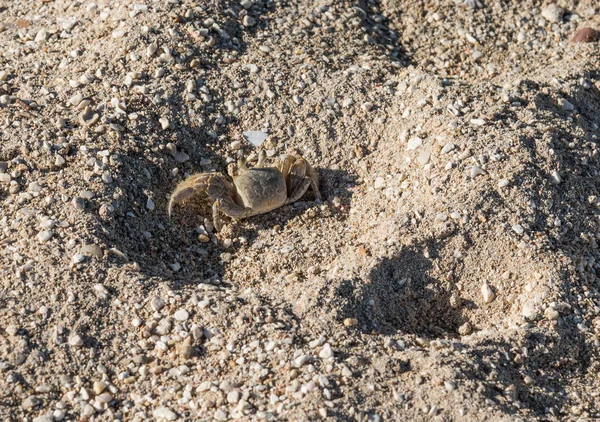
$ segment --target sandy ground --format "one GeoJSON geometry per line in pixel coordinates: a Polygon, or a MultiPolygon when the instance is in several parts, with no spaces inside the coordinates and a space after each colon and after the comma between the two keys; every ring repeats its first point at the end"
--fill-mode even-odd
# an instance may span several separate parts
{"type": "Polygon", "coordinates": [[[0,415],[3,421],[115,420],[437,420],[442,421],[593,420],[600,417],[598,363],[600,309],[598,248],[600,203],[598,140],[600,120],[600,42],[571,43],[579,28],[600,28],[600,5],[595,1],[370,1],[111,1],[0,1],[0,415]],[[240,156],[255,155],[263,148],[271,160],[286,152],[302,156],[318,169],[322,202],[310,191],[298,202],[243,221],[228,220],[220,232],[213,230],[210,210],[193,200],[176,206],[172,220],[167,215],[168,197],[178,183],[195,172],[223,172],[240,156]],[[269,133],[263,144],[256,148],[242,134],[248,130],[269,133]]]}

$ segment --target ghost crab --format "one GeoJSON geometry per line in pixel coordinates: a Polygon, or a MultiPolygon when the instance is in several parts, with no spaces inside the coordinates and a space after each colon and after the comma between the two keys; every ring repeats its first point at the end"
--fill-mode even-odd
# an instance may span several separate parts
{"type": "Polygon", "coordinates": [[[220,213],[235,219],[241,219],[269,212],[284,205],[298,201],[311,186],[317,200],[321,199],[318,187],[318,178],[316,172],[305,159],[292,155],[282,155],[277,161],[274,168],[264,166],[266,156],[265,152],[261,151],[256,165],[249,168],[245,158],[240,158],[237,163],[237,168],[232,163],[228,168],[228,173],[231,178],[232,182],[220,173],[199,173],[191,176],[178,184],[171,196],[168,207],[169,218],[171,216],[174,205],[196,196],[204,196],[212,205],[212,211],[213,223],[216,230],[220,231],[222,227],[220,213]]]}

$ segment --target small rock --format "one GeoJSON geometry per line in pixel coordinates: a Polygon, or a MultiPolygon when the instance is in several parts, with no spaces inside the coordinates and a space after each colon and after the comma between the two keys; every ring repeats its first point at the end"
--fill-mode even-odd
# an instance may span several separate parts
{"type": "Polygon", "coordinates": [[[473,178],[477,177],[477,176],[485,174],[485,170],[484,170],[479,166],[475,165],[471,167],[470,173],[470,177],[473,178]]]}
{"type": "Polygon", "coordinates": [[[255,25],[256,24],[256,20],[252,17],[248,15],[247,15],[243,17],[242,24],[246,27],[251,27],[255,25]]]}
{"type": "Polygon", "coordinates": [[[512,226],[512,230],[519,235],[521,235],[524,233],[524,229],[522,225],[518,224],[516,224],[512,226]]]}
{"type": "Polygon", "coordinates": [[[358,320],[355,318],[345,318],[343,321],[343,325],[347,327],[352,327],[357,325],[358,324],[358,320]]]}
{"type": "Polygon", "coordinates": [[[177,414],[168,408],[163,406],[162,406],[155,409],[152,414],[155,418],[160,418],[164,419],[168,421],[173,421],[177,419],[177,414]]]}
{"type": "Polygon", "coordinates": [[[189,314],[187,310],[183,309],[178,309],[174,314],[175,319],[179,321],[185,321],[189,318],[189,314]]]}
{"type": "Polygon", "coordinates": [[[237,404],[239,401],[241,397],[241,393],[239,391],[233,390],[235,391],[230,391],[227,395],[227,402],[231,404],[237,404]]]}
{"type": "Polygon", "coordinates": [[[297,368],[299,368],[305,364],[310,358],[308,355],[301,355],[294,359],[293,362],[293,366],[297,368]]]}
{"type": "Polygon", "coordinates": [[[418,148],[423,145],[423,141],[421,138],[415,137],[416,138],[411,138],[408,142],[407,146],[407,150],[414,150],[418,148]]]}
{"type": "Polygon", "coordinates": [[[491,288],[487,283],[488,282],[484,282],[481,289],[482,295],[485,303],[491,303],[495,298],[495,294],[491,288]]]}
{"type": "Polygon", "coordinates": [[[242,133],[244,134],[243,135],[248,142],[257,147],[262,145],[262,144],[268,136],[268,133],[261,131],[246,131],[242,133]]]}
{"type": "Polygon", "coordinates": [[[160,311],[165,305],[166,304],[164,300],[156,296],[152,298],[150,303],[151,307],[154,311],[160,311]]]}
{"type": "Polygon", "coordinates": [[[50,230],[44,230],[40,232],[39,232],[37,236],[39,242],[44,243],[51,239],[53,235],[53,232],[50,230]]]}
{"type": "Polygon", "coordinates": [[[465,322],[464,324],[459,327],[458,331],[460,335],[469,335],[472,331],[472,324],[471,326],[470,322],[465,322]]]}
{"type": "Polygon", "coordinates": [[[82,337],[79,335],[75,333],[74,333],[70,335],[68,339],[68,344],[73,347],[79,347],[83,346],[84,343],[82,337]]]}
{"type": "Polygon", "coordinates": [[[586,27],[577,31],[573,37],[571,41],[575,43],[588,43],[596,41],[600,38],[600,32],[588,27],[586,27]]]}
{"type": "Polygon", "coordinates": [[[427,164],[429,162],[431,154],[427,151],[422,151],[417,158],[417,162],[421,165],[423,166],[427,164]]]}
{"type": "Polygon", "coordinates": [[[319,356],[323,359],[327,359],[332,357],[333,355],[333,351],[329,343],[326,343],[323,347],[319,354],[319,356]]]}
{"type": "Polygon", "coordinates": [[[559,6],[555,4],[550,4],[542,9],[541,14],[546,20],[552,23],[557,23],[562,22],[564,13],[564,9],[559,6]]]}
{"type": "Polygon", "coordinates": [[[160,123],[163,130],[165,130],[169,128],[170,127],[170,123],[168,119],[163,117],[159,119],[159,123],[160,123]]]}

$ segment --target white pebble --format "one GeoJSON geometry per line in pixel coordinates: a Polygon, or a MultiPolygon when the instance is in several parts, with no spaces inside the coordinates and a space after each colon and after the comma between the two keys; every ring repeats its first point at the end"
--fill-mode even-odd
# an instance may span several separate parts
{"type": "Polygon", "coordinates": [[[68,344],[73,347],[79,347],[83,346],[83,339],[77,334],[72,334],[68,339],[68,344]]]}
{"type": "Polygon", "coordinates": [[[482,295],[485,303],[491,303],[495,298],[495,294],[491,288],[487,283],[485,281],[481,288],[482,295]]]}
{"type": "Polygon", "coordinates": [[[183,309],[178,309],[174,314],[175,319],[179,321],[184,321],[188,320],[189,316],[189,314],[187,310],[183,309]]]}
{"type": "Polygon", "coordinates": [[[323,347],[319,354],[319,356],[323,359],[327,359],[332,357],[333,355],[333,351],[329,343],[326,343],[323,347]]]}
{"type": "Polygon", "coordinates": [[[421,146],[423,144],[423,140],[421,138],[415,137],[416,138],[411,138],[408,142],[407,146],[407,150],[414,150],[421,146]]]}
{"type": "Polygon", "coordinates": [[[163,130],[165,130],[169,128],[170,127],[170,123],[168,119],[163,117],[159,119],[159,123],[160,123],[163,130]]]}
{"type": "Polygon", "coordinates": [[[39,232],[37,236],[38,240],[42,243],[44,243],[51,239],[53,235],[53,232],[50,230],[44,230],[40,232],[39,232]]]}
{"type": "Polygon", "coordinates": [[[524,233],[524,229],[522,225],[518,224],[516,224],[512,226],[512,230],[519,235],[521,235],[524,233]]]}
{"type": "Polygon", "coordinates": [[[177,419],[177,414],[168,408],[163,406],[162,406],[155,409],[152,414],[156,419],[160,418],[164,419],[168,421],[173,421],[177,419]]]}

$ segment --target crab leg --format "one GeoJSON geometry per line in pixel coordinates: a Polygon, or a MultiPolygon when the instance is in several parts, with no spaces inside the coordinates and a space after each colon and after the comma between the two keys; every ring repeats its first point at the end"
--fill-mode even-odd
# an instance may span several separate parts
{"type": "Polygon", "coordinates": [[[206,189],[209,179],[214,175],[210,173],[199,173],[191,176],[178,184],[174,192],[171,194],[168,207],[168,214],[171,218],[173,206],[178,203],[186,200],[198,194],[202,191],[206,189]]]}
{"type": "Polygon", "coordinates": [[[228,216],[232,218],[239,219],[243,219],[254,215],[253,210],[236,204],[232,198],[226,198],[222,199],[219,199],[213,203],[213,223],[216,228],[219,232],[222,226],[221,221],[218,214],[219,211],[228,216]]]}

